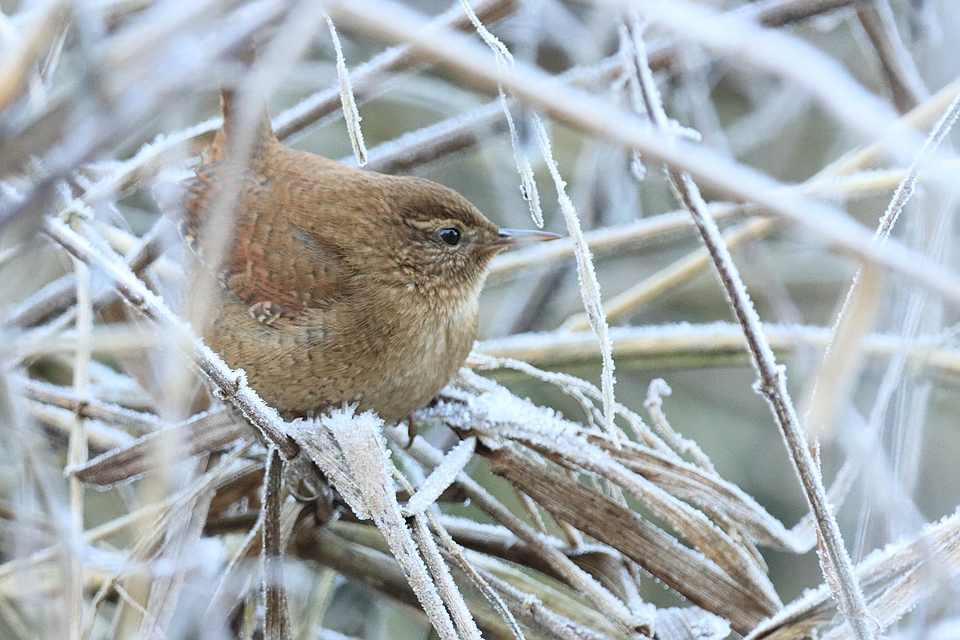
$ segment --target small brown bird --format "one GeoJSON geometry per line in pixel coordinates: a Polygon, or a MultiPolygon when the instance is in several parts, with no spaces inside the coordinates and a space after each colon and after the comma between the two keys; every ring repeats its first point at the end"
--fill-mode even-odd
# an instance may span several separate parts
{"type": "Polygon", "coordinates": [[[350,168],[321,156],[288,148],[276,139],[265,111],[258,120],[246,169],[238,171],[229,154],[235,126],[230,92],[224,92],[224,125],[205,154],[194,179],[186,180],[175,192],[155,189],[161,210],[181,216],[180,230],[204,263],[205,248],[215,241],[205,224],[223,184],[237,185],[236,205],[229,235],[217,264],[203,264],[216,272],[220,285],[209,310],[204,339],[232,367],[245,369],[249,383],[266,401],[286,416],[303,416],[345,403],[358,403],[360,410],[375,410],[386,422],[395,423],[429,403],[462,365],[475,339],[478,321],[478,301],[491,258],[510,245],[560,237],[546,232],[499,229],[457,192],[425,179],[393,176],[350,168]]]}

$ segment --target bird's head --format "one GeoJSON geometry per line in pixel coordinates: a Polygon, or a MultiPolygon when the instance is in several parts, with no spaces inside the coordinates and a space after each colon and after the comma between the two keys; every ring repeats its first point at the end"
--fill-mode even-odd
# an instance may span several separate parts
{"type": "Polygon", "coordinates": [[[547,232],[503,229],[494,224],[462,195],[440,184],[417,178],[401,178],[391,183],[389,215],[382,221],[393,229],[388,235],[391,239],[386,254],[415,287],[426,292],[435,290],[478,292],[486,278],[491,258],[506,248],[526,243],[556,239],[561,236],[547,232]]]}

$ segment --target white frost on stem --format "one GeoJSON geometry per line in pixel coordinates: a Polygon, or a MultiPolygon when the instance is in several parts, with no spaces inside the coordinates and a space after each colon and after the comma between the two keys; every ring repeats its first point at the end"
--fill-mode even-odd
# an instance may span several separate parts
{"type": "Polygon", "coordinates": [[[555,184],[561,210],[564,216],[570,237],[574,244],[581,295],[590,324],[600,342],[603,366],[602,381],[605,427],[619,448],[619,440],[614,422],[616,414],[614,364],[608,326],[602,304],[599,283],[594,269],[592,255],[583,235],[576,209],[566,192],[566,184],[559,172],[558,166],[553,156],[550,141],[543,122],[538,115],[534,115],[534,128],[538,143],[555,184]]]}
{"type": "Polygon", "coordinates": [[[343,112],[353,150],[359,166],[364,166],[367,161],[367,153],[360,124],[361,118],[357,106],[342,50],[342,46],[333,21],[327,13],[323,11],[323,16],[326,20],[336,53],[336,66],[340,87],[340,93],[343,112]]]}
{"type": "Polygon", "coordinates": [[[434,580],[405,520],[398,503],[392,478],[395,467],[390,460],[381,431],[384,422],[370,411],[355,415],[355,407],[348,406],[325,414],[315,421],[296,421],[292,425],[305,453],[314,460],[361,519],[372,519],[384,538],[392,554],[403,569],[408,581],[430,622],[443,640],[455,640],[459,637],[434,580]]]}
{"type": "MultiPolygon", "coordinates": [[[[840,609],[859,640],[871,640],[878,636],[876,626],[868,611],[849,555],[844,547],[838,524],[831,511],[817,463],[812,456],[786,384],[785,368],[777,362],[758,315],[716,222],[689,173],[668,165],[667,172],[678,199],[689,211],[715,264],[721,283],[732,310],[742,327],[750,355],[758,374],[756,389],[768,401],[802,485],[817,527],[822,572],[840,609]]],[[[667,120],[647,59],[641,24],[635,19],[630,26],[639,79],[650,118],[658,128],[663,128],[667,120]]]]}
{"type": "Polygon", "coordinates": [[[466,438],[444,456],[443,460],[430,475],[408,502],[404,511],[407,516],[418,515],[434,504],[441,494],[445,490],[455,482],[457,477],[463,470],[472,458],[476,445],[476,438],[466,438]]]}
{"type": "MultiPolygon", "coordinates": [[[[539,193],[531,163],[524,152],[513,116],[510,110],[507,93],[500,84],[498,88],[499,101],[507,123],[513,152],[520,180],[520,188],[523,199],[527,202],[533,219],[538,228],[542,228],[544,223],[539,193]]],[[[463,8],[478,34],[494,53],[497,65],[505,72],[513,67],[514,59],[508,48],[485,27],[467,0],[460,0],[463,8]]]]}

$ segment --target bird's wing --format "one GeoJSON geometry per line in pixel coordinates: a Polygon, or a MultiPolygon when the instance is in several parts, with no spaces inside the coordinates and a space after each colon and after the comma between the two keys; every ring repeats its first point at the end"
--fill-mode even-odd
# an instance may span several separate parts
{"type": "Polygon", "coordinates": [[[214,162],[199,166],[194,177],[171,187],[154,188],[154,193],[161,211],[177,220],[181,234],[207,268],[213,270],[224,287],[249,307],[251,315],[268,326],[283,318],[295,323],[305,321],[317,311],[327,309],[348,295],[350,287],[340,268],[339,249],[299,227],[273,191],[280,188],[258,172],[249,169],[231,174],[225,163],[214,162]],[[217,225],[217,210],[232,205],[234,209],[233,220],[217,225]],[[236,189],[234,197],[228,199],[223,187],[228,185],[236,189]],[[212,264],[214,254],[221,258],[212,264]]]}

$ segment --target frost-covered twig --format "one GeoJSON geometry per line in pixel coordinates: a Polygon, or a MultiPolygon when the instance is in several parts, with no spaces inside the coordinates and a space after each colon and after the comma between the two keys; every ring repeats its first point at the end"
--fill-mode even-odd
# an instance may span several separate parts
{"type": "MultiPolygon", "coordinates": [[[[787,32],[764,28],[735,14],[721,14],[705,5],[682,0],[665,3],[640,2],[633,0],[604,0],[604,2],[635,10],[647,20],[691,39],[712,53],[735,58],[744,65],[771,73],[802,86],[821,103],[825,110],[834,114],[846,126],[872,140],[884,134],[895,121],[896,114],[887,104],[871,93],[834,60],[819,50],[787,32]]],[[[909,153],[914,140],[905,132],[900,138],[890,140],[894,154],[909,153]]]]}
{"type": "MultiPolygon", "coordinates": [[[[608,327],[602,304],[599,284],[593,264],[593,258],[583,238],[580,221],[575,208],[566,191],[566,184],[561,176],[553,154],[549,135],[541,118],[535,112],[531,117],[535,136],[557,192],[560,207],[571,239],[574,245],[581,295],[589,322],[600,342],[603,363],[602,382],[605,426],[614,442],[620,442],[614,420],[616,409],[614,389],[615,382],[613,357],[608,335],[608,327]]],[[[521,179],[521,191],[528,202],[536,225],[542,228],[543,220],[539,196],[529,160],[522,154],[517,134],[502,85],[497,85],[501,104],[509,126],[511,142],[521,179]]],[[[505,71],[513,65],[513,57],[504,45],[487,30],[464,1],[464,7],[481,37],[494,53],[498,66],[505,71]]]]}
{"type": "Polygon", "coordinates": [[[549,137],[543,123],[538,116],[534,116],[535,133],[556,188],[560,205],[575,252],[581,295],[589,324],[599,340],[602,358],[602,383],[605,427],[615,442],[620,441],[614,421],[616,408],[614,392],[614,363],[609,336],[609,329],[602,305],[599,284],[594,267],[592,255],[584,240],[578,216],[572,202],[566,192],[566,184],[560,175],[556,162],[553,158],[549,137]]]}
{"type": "MultiPolygon", "coordinates": [[[[472,502],[509,529],[522,540],[569,584],[624,630],[634,630],[637,623],[633,615],[623,604],[588,573],[579,567],[570,559],[558,551],[545,535],[540,533],[513,514],[480,485],[465,474],[459,474],[458,482],[468,494],[472,502]]],[[[437,450],[418,437],[409,451],[425,468],[433,468],[441,463],[442,457],[437,450]]],[[[390,427],[384,432],[394,443],[405,443],[404,437],[396,427],[390,427]]]]}
{"type": "Polygon", "coordinates": [[[154,294],[119,260],[101,255],[88,241],[71,230],[59,220],[47,218],[45,222],[45,231],[61,246],[77,258],[101,269],[114,283],[120,293],[132,306],[158,325],[178,348],[185,350],[193,359],[201,370],[215,386],[218,394],[221,398],[237,407],[287,459],[296,457],[300,448],[285,434],[279,414],[260,399],[256,392],[247,385],[245,373],[235,371],[226,366],[221,357],[202,344],[172,311],[167,308],[159,297],[154,294]]]}
{"type": "Polygon", "coordinates": [[[359,114],[349,75],[346,66],[339,37],[332,19],[324,11],[323,15],[327,23],[336,54],[336,65],[340,87],[340,94],[342,109],[354,155],[359,166],[364,166],[367,161],[367,151],[360,126],[361,118],[359,114]]]}
{"type": "MultiPolygon", "coordinates": [[[[642,280],[608,301],[604,306],[604,310],[609,320],[615,322],[624,318],[652,299],[665,293],[675,290],[701,273],[711,262],[711,257],[706,248],[699,248],[681,259],[642,280]]],[[[738,226],[722,235],[731,249],[743,243],[762,235],[775,227],[775,219],[756,219],[738,226]]],[[[584,331],[590,326],[586,314],[577,314],[569,318],[563,325],[563,329],[574,331],[584,331]]]]}
{"type": "MultiPolygon", "coordinates": [[[[804,490],[806,499],[815,518],[824,576],[839,604],[840,611],[847,617],[860,640],[877,638],[877,630],[864,603],[863,594],[853,572],[852,562],[844,546],[838,525],[830,509],[819,467],[812,456],[786,384],[785,366],[778,365],[757,314],[717,225],[711,216],[696,185],[688,173],[668,165],[667,171],[678,198],[689,210],[712,257],[729,303],[744,332],[751,358],[759,376],[756,389],[768,401],[804,490]]],[[[635,22],[630,26],[637,67],[649,117],[659,129],[667,129],[667,120],[657,88],[647,62],[640,25],[635,22]]]]}
{"type": "MultiPolygon", "coordinates": [[[[878,625],[885,628],[913,609],[939,585],[955,579],[960,571],[960,515],[954,513],[927,527],[913,538],[897,542],[875,551],[857,566],[857,575],[863,585],[878,625]]],[[[806,594],[760,625],[747,636],[747,640],[789,640],[813,626],[822,629],[821,637],[837,640],[852,636],[849,629],[837,624],[836,610],[830,599],[829,589],[825,585],[806,594]]]]}
{"type": "Polygon", "coordinates": [[[242,439],[250,433],[246,426],[238,423],[228,410],[222,409],[196,414],[186,421],[154,431],[124,446],[109,451],[79,466],[67,467],[65,471],[85,483],[101,487],[107,487],[136,478],[156,468],[162,462],[154,458],[159,442],[169,437],[181,445],[178,455],[188,457],[204,453],[210,453],[242,439]]]}
{"type": "Polygon", "coordinates": [[[864,260],[879,263],[955,300],[960,300],[960,277],[897,243],[891,242],[881,249],[872,244],[869,231],[834,209],[795,197],[785,196],[779,183],[725,157],[657,133],[635,116],[585,92],[558,83],[540,71],[517,61],[509,73],[502,72],[482,46],[448,30],[427,29],[423,17],[387,0],[369,0],[361,5],[340,0],[327,0],[325,4],[332,15],[362,30],[395,41],[411,42],[431,56],[456,66],[466,77],[485,87],[494,88],[498,82],[511,89],[518,99],[549,114],[552,118],[576,126],[585,132],[641,150],[647,157],[688,172],[713,187],[747,201],[761,204],[772,212],[799,223],[864,260]]]}
{"type": "Polygon", "coordinates": [[[265,640],[288,640],[292,637],[288,615],[286,590],[284,585],[283,566],[283,547],[281,536],[282,472],[283,462],[279,453],[274,447],[268,450],[262,496],[263,512],[261,543],[261,555],[262,589],[265,613],[264,636],[265,640]]]}
{"type": "MultiPolygon", "coordinates": [[[[88,384],[88,365],[91,358],[90,336],[93,323],[93,303],[91,295],[91,275],[88,265],[78,259],[73,259],[78,307],[76,326],[79,339],[74,361],[73,391],[81,405],[86,400],[88,384]]],[[[71,531],[72,536],[70,548],[71,573],[68,592],[71,604],[70,629],[70,639],[76,640],[80,639],[83,620],[83,561],[76,551],[79,547],[84,529],[84,491],[79,480],[72,476],[70,483],[71,531]]],[[[76,415],[68,446],[68,464],[73,465],[82,465],[88,457],[85,418],[76,415]]]]}
{"type": "MultiPolygon", "coordinates": [[[[848,175],[834,174],[834,171],[849,170],[854,166],[836,164],[829,167],[810,180],[789,189],[814,199],[833,199],[854,200],[885,192],[896,187],[907,173],[908,168],[896,168],[880,170],[864,170],[848,175]]],[[[649,216],[632,222],[585,231],[584,238],[593,253],[620,251],[643,245],[667,236],[695,228],[689,214],[684,210],[649,216]]],[[[569,258],[574,255],[572,241],[563,238],[557,241],[535,245],[497,256],[491,264],[491,276],[502,277],[539,266],[546,262],[569,258]]],[[[736,220],[763,213],[759,207],[712,202],[707,205],[715,219],[719,221],[736,220]]],[[[955,159],[930,164],[930,178],[934,181],[942,181],[960,169],[960,164],[955,159]]],[[[849,155],[863,158],[858,150],[849,155]]],[[[926,173],[918,176],[918,180],[923,181],[926,173]]],[[[607,306],[614,304],[611,298],[607,306]]],[[[777,228],[771,225],[767,230],[777,228]]]]}
{"type": "MultiPolygon", "coordinates": [[[[511,110],[512,99],[508,101],[508,96],[502,85],[498,85],[498,94],[500,109],[507,123],[511,145],[520,181],[520,189],[523,199],[527,202],[532,217],[537,227],[542,227],[544,222],[539,193],[532,165],[523,148],[511,110]]],[[[477,33],[493,52],[498,66],[505,70],[513,65],[514,59],[508,48],[488,30],[470,6],[467,0],[461,0],[461,5],[477,33]]]]}
{"type": "MultiPolygon", "coordinates": [[[[354,69],[351,78],[354,95],[364,98],[392,75],[416,64],[417,60],[410,46],[401,46],[386,50],[354,69]]],[[[340,92],[336,86],[315,93],[278,115],[274,122],[275,133],[280,140],[288,139],[335,110],[339,104],[340,92]]],[[[473,5],[473,11],[478,18],[487,21],[494,21],[513,11],[516,0],[482,0],[473,5]]],[[[436,19],[436,23],[464,30],[474,27],[463,12],[458,2],[453,7],[436,19]]]]}
{"type": "Polygon", "coordinates": [[[24,378],[15,380],[24,397],[69,410],[81,418],[92,418],[113,424],[132,434],[140,435],[161,429],[164,424],[155,415],[132,410],[110,403],[103,402],[95,398],[78,396],[72,389],[34,380],[24,378]]]}
{"type": "MultiPolygon", "coordinates": [[[[924,123],[934,121],[948,109],[948,105],[960,94],[960,76],[944,86],[933,95],[900,119],[891,129],[888,135],[897,136],[903,129],[921,129],[924,123]]],[[[857,168],[870,166],[878,161],[882,157],[885,147],[885,137],[870,143],[855,152],[845,155],[824,168],[821,172],[828,172],[838,175],[849,173],[857,168]]],[[[912,161],[913,157],[904,159],[912,161]]]]}
{"type": "MultiPolygon", "coordinates": [[[[409,583],[432,625],[443,640],[456,640],[458,636],[454,623],[444,603],[437,581],[428,569],[424,556],[429,550],[419,548],[404,519],[393,488],[392,473],[387,470],[392,467],[380,431],[384,422],[369,411],[355,416],[352,406],[323,415],[317,422],[298,421],[292,424],[305,452],[331,480],[357,516],[362,519],[372,519],[383,535],[391,552],[403,568],[409,583]]],[[[449,597],[459,598],[459,593],[444,592],[449,597]]]]}
{"type": "Polygon", "coordinates": [[[709,458],[694,441],[684,438],[671,427],[663,411],[662,405],[664,396],[671,396],[672,390],[663,378],[657,378],[649,384],[645,405],[650,413],[654,423],[673,448],[679,452],[688,454],[706,471],[715,474],[716,470],[709,458]]]}
{"type": "MultiPolygon", "coordinates": [[[[668,363],[682,363],[686,366],[708,366],[745,361],[746,347],[738,325],[718,322],[705,324],[682,323],[633,327],[611,327],[611,339],[618,359],[631,365],[651,368],[668,363]]],[[[511,358],[546,368],[560,367],[599,361],[600,355],[594,336],[583,333],[553,333],[522,334],[479,342],[477,349],[485,355],[500,358],[511,358]]],[[[944,379],[953,379],[960,371],[960,352],[948,345],[949,335],[925,335],[905,343],[897,335],[871,334],[864,337],[862,349],[872,358],[889,358],[901,348],[905,348],[907,360],[944,379]]],[[[832,333],[826,327],[764,324],[764,330],[776,352],[791,352],[804,345],[825,348],[832,333]]],[[[476,361],[468,360],[468,365],[483,368],[488,360],[481,359],[476,361]]]]}

